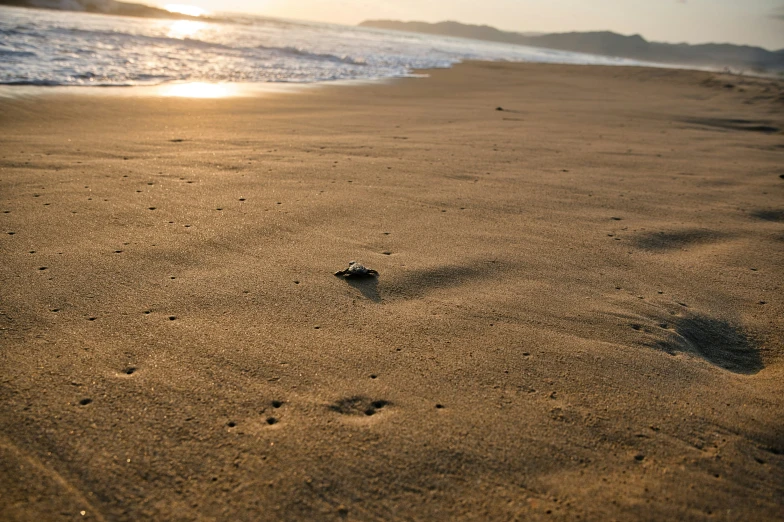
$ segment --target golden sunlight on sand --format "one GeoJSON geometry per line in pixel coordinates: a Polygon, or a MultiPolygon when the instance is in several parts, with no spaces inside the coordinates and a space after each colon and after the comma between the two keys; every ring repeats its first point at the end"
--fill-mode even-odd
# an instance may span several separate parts
{"type": "Polygon", "coordinates": [[[161,96],[189,98],[222,98],[236,95],[238,91],[238,87],[234,84],[218,83],[196,82],[187,83],[169,84],[161,86],[159,92],[161,96]]]}

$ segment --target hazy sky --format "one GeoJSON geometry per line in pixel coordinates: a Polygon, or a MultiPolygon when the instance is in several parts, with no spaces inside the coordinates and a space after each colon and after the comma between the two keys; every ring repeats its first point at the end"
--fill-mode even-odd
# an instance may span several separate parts
{"type": "Polygon", "coordinates": [[[774,49],[784,48],[784,0],[168,0],[156,0],[158,4],[179,3],[195,5],[211,10],[243,12],[280,17],[322,21],[354,25],[362,20],[378,18],[435,22],[447,20],[490,25],[506,30],[548,32],[600,30],[611,30],[625,34],[639,33],[649,40],[692,43],[723,42],[756,45],[774,49]]]}

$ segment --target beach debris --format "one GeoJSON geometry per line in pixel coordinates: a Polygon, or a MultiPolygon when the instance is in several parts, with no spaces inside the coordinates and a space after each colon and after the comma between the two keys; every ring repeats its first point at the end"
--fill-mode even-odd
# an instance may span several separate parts
{"type": "Polygon", "coordinates": [[[347,269],[335,272],[335,276],[354,277],[361,278],[378,276],[378,272],[375,270],[366,267],[356,261],[350,261],[347,269]]]}

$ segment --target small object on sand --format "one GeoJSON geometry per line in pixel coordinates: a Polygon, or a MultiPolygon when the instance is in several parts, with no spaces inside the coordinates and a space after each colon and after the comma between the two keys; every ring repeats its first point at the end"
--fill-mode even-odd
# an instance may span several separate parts
{"type": "Polygon", "coordinates": [[[500,107],[498,107],[494,110],[499,111],[504,111],[504,108],[499,106],[500,107]]]}
{"type": "Polygon", "coordinates": [[[347,269],[335,272],[335,276],[356,277],[360,278],[365,277],[373,277],[378,276],[378,272],[375,270],[367,268],[361,264],[355,261],[350,261],[347,269]]]}

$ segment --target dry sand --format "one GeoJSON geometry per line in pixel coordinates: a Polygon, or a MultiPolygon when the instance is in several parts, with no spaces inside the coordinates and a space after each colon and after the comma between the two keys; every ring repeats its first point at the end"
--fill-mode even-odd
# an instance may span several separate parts
{"type": "Polygon", "coordinates": [[[432,78],[215,100],[53,94],[0,100],[0,520],[770,520],[784,518],[784,157],[782,83],[695,72],[651,69],[474,63],[432,73],[432,78]],[[378,280],[350,282],[332,275],[354,258],[381,272],[378,280]]]}

